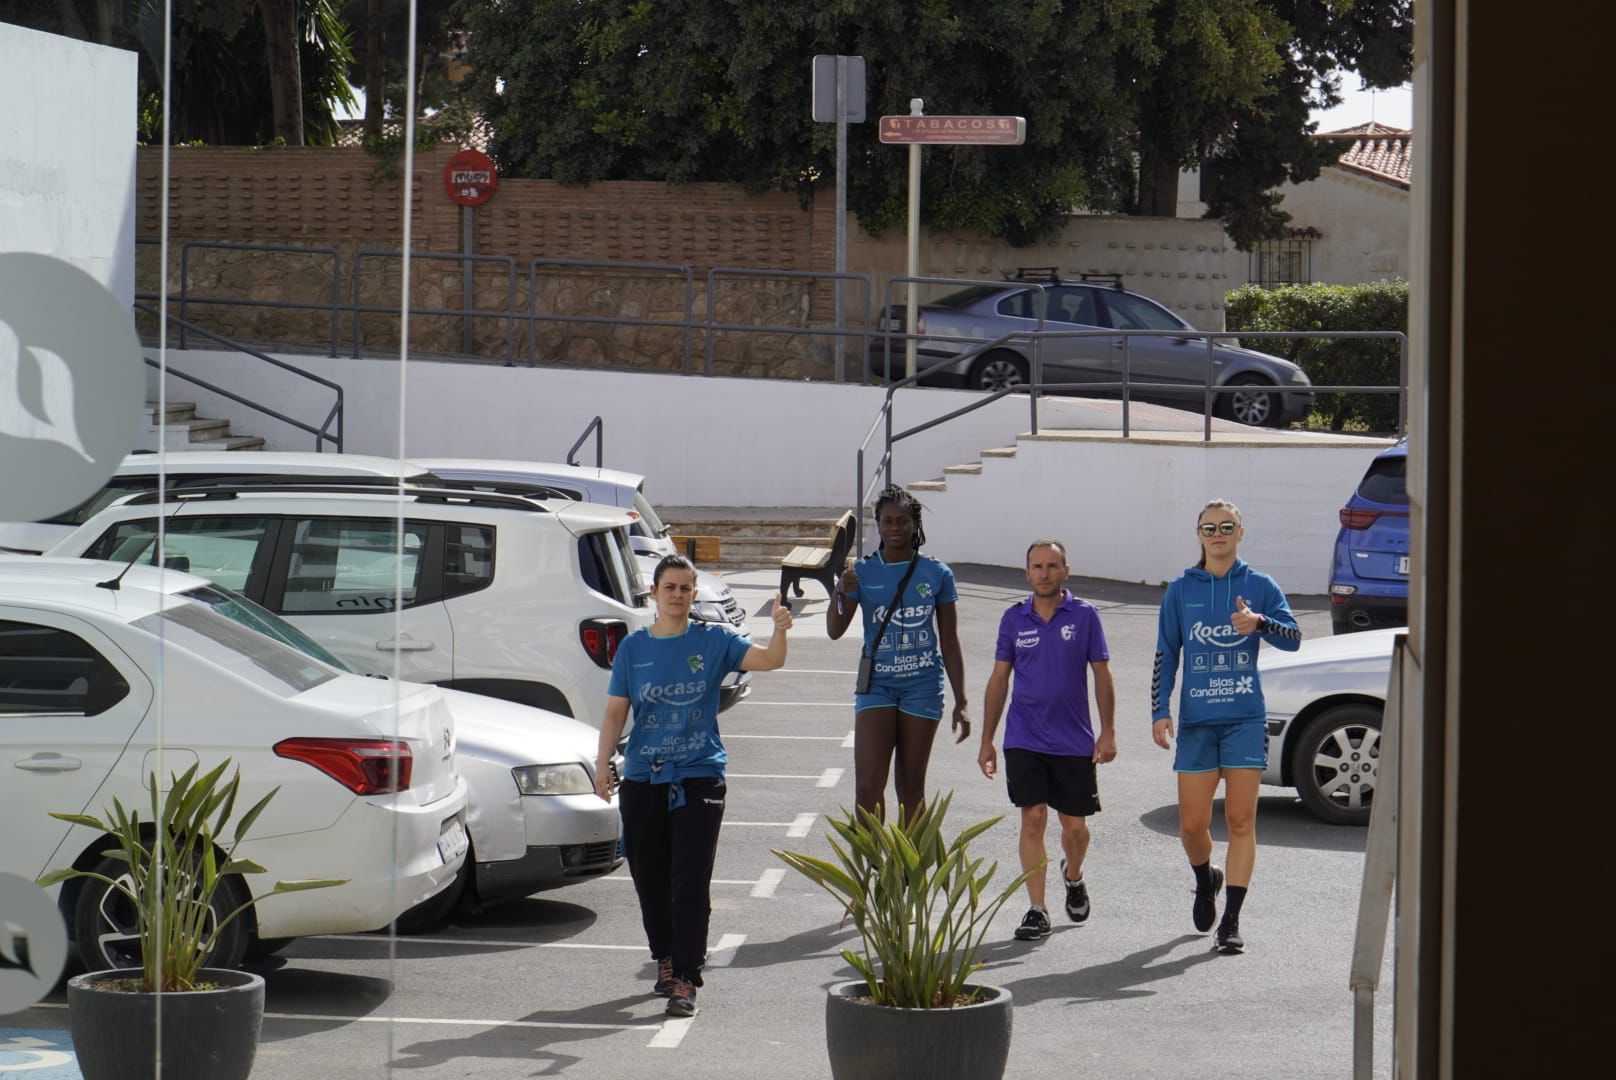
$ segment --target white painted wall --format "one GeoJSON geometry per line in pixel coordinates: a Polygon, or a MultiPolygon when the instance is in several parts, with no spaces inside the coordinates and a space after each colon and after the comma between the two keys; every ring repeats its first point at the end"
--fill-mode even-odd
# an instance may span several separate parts
{"type": "Polygon", "coordinates": [[[1075,575],[1162,584],[1196,561],[1198,550],[1193,530],[1200,508],[1212,497],[1228,498],[1240,507],[1247,530],[1241,554],[1253,566],[1273,575],[1287,592],[1314,594],[1326,592],[1338,511],[1377,452],[1392,444],[1388,440],[1295,436],[1282,441],[1203,443],[1094,435],[1076,439],[1057,436],[1020,439],[1014,459],[985,458],[981,475],[949,475],[946,491],[923,492],[929,550],[946,561],[1021,566],[1027,542],[1044,535],[1064,540],[1075,575]]]}
{"type": "Polygon", "coordinates": [[[0,156],[0,250],[50,254],[82,268],[111,290],[125,305],[134,302],[134,275],[137,61],[134,53],[0,23],[0,156]]]}
{"type": "Polygon", "coordinates": [[[1312,281],[1333,284],[1355,284],[1408,275],[1410,208],[1408,191],[1340,168],[1326,167],[1316,180],[1300,185],[1282,185],[1283,208],[1292,215],[1291,227],[1313,226],[1324,235],[1312,241],[1312,281]]]}

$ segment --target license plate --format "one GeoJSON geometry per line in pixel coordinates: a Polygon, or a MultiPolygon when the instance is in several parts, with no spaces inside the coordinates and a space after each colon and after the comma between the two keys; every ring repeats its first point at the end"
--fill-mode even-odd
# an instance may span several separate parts
{"type": "Polygon", "coordinates": [[[440,857],[445,864],[449,863],[460,857],[467,851],[469,844],[468,836],[463,822],[457,817],[448,819],[441,826],[437,847],[440,857]]]}
{"type": "Polygon", "coordinates": [[[1397,567],[1397,572],[1406,575],[1410,572],[1410,557],[1406,555],[1398,558],[1397,567]]]}

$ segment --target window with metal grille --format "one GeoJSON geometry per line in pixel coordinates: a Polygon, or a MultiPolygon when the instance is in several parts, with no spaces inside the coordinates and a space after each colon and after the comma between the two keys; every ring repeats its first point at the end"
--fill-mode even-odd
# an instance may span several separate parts
{"type": "Polygon", "coordinates": [[[1311,238],[1292,238],[1259,242],[1251,251],[1249,277],[1252,283],[1265,287],[1311,283],[1311,238]]]}

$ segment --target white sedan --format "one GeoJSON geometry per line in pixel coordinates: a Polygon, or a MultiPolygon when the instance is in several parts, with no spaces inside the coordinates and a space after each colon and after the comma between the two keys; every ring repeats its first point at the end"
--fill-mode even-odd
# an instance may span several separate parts
{"type": "MultiPolygon", "coordinates": [[[[236,966],[253,946],[306,935],[376,930],[454,884],[466,857],[467,784],[454,767],[454,720],[440,690],[340,673],[183,595],[207,582],[188,574],[95,561],[0,558],[0,758],[12,766],[0,788],[0,818],[11,826],[0,869],[31,878],[67,865],[119,876],[119,864],[105,856],[107,837],[49,817],[51,811],[99,813],[116,798],[129,808],[149,804],[149,775],[167,776],[195,763],[205,769],[228,757],[240,768],[245,805],[280,787],[238,852],[268,872],[226,879],[215,899],[216,912],[227,911],[280,879],[346,878],[342,887],[273,896],[229,925],[209,963],[236,966]]],[[[139,963],[132,914],[105,885],[78,878],[52,887],[85,967],[96,970],[139,963]]]]}
{"type": "Polygon", "coordinates": [[[1388,628],[1307,641],[1295,652],[1263,650],[1259,663],[1268,716],[1268,763],[1262,783],[1294,788],[1309,811],[1331,824],[1367,825],[1378,779],[1381,728],[1390,672],[1390,662],[1396,635],[1407,633],[1406,628],[1388,628]]]}

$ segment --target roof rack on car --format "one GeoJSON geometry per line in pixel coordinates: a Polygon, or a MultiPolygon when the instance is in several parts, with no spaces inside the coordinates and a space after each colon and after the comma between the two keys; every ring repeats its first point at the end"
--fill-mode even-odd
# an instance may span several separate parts
{"type": "Polygon", "coordinates": [[[1083,272],[1079,275],[1081,280],[1087,282],[1093,281],[1110,283],[1116,291],[1123,291],[1122,274],[1115,273],[1083,272]]]}
{"type": "Polygon", "coordinates": [[[1006,275],[1007,280],[1024,281],[1045,281],[1052,284],[1057,284],[1061,281],[1058,266],[1051,266],[1047,267],[1020,267],[1016,269],[1013,275],[1006,275]]]}
{"type": "Polygon", "coordinates": [[[430,485],[435,488],[461,490],[483,491],[491,493],[524,496],[529,498],[552,499],[577,503],[577,497],[568,492],[542,483],[516,480],[435,478],[430,485]]]}
{"type": "MultiPolygon", "coordinates": [[[[195,486],[161,492],[155,490],[137,493],[120,501],[119,505],[148,505],[166,501],[179,502],[235,499],[239,494],[275,494],[278,488],[292,494],[344,494],[378,496],[395,493],[374,485],[334,483],[326,484],[294,484],[255,483],[246,485],[195,486]]],[[[394,490],[419,503],[439,503],[491,508],[501,508],[550,513],[554,512],[535,496],[405,484],[394,490]]]]}

